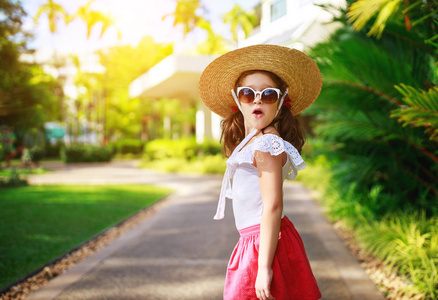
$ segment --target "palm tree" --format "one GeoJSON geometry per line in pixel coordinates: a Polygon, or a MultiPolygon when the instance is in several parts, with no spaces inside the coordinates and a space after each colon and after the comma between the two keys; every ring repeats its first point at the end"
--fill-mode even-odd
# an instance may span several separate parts
{"type": "MultiPolygon", "coordinates": [[[[34,18],[34,22],[38,23],[44,13],[46,16],[48,21],[50,32],[54,35],[58,30],[58,25],[60,22],[67,23],[69,22],[69,18],[63,6],[57,3],[52,0],[47,0],[47,2],[41,6],[38,10],[34,18]]],[[[54,45],[53,65],[58,72],[57,85],[56,93],[57,93],[59,98],[60,118],[62,123],[64,123],[65,119],[64,96],[63,87],[65,79],[62,75],[60,71],[61,67],[65,64],[65,60],[59,57],[56,49],[56,45],[54,45]]]]}
{"type": "Polygon", "coordinates": [[[197,45],[196,50],[197,53],[202,55],[206,55],[223,54],[229,51],[229,45],[223,37],[222,35],[214,33],[211,29],[210,31],[208,31],[207,39],[197,45]]]}
{"type": "Polygon", "coordinates": [[[41,17],[42,14],[46,14],[49,24],[50,32],[52,33],[56,33],[58,28],[58,22],[61,22],[68,23],[67,18],[68,20],[64,7],[56,3],[52,0],[47,0],[48,2],[42,5],[38,10],[34,18],[34,22],[37,23],[41,17]]]}
{"type": "Polygon", "coordinates": [[[202,4],[201,6],[200,0],[176,0],[176,7],[174,12],[170,14],[163,16],[163,20],[168,17],[173,16],[174,20],[173,27],[182,26],[182,30],[184,37],[190,32],[194,30],[199,24],[201,22],[206,21],[203,17],[198,15],[196,12],[203,9],[202,4]]]}
{"type": "MultiPolygon", "coordinates": [[[[56,33],[58,29],[58,23],[63,22],[67,24],[76,19],[81,19],[86,23],[87,27],[87,39],[90,37],[91,31],[93,27],[99,23],[102,23],[102,26],[99,38],[101,38],[106,31],[110,26],[114,25],[114,21],[108,16],[100,12],[91,9],[91,5],[95,0],[90,0],[84,5],[79,7],[76,13],[72,15],[67,14],[63,6],[57,3],[52,0],[47,0],[47,3],[43,4],[38,10],[34,18],[35,23],[37,23],[43,14],[46,14],[48,19],[50,31],[52,33],[56,33]]],[[[120,38],[120,32],[119,35],[120,38]]]]}
{"type": "Polygon", "coordinates": [[[238,29],[241,28],[246,36],[247,37],[254,27],[257,22],[257,15],[253,12],[247,12],[242,9],[237,3],[229,12],[223,15],[223,23],[230,23],[231,30],[233,37],[233,39],[236,43],[238,40],[238,29]]]}
{"type": "MultiPolygon", "coordinates": [[[[86,23],[87,27],[87,39],[90,37],[92,28],[99,23],[103,23],[99,37],[100,39],[106,31],[110,26],[114,25],[114,22],[111,17],[100,12],[95,10],[91,10],[91,5],[95,0],[90,0],[84,5],[79,7],[76,13],[72,16],[72,20],[77,18],[80,19],[86,23]]],[[[120,32],[118,32],[119,38],[120,36],[120,32]]]]}

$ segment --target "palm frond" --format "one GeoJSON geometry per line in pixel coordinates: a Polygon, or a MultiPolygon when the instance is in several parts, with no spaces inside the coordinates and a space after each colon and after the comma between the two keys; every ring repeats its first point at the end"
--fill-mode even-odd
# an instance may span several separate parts
{"type": "Polygon", "coordinates": [[[425,132],[429,134],[431,140],[438,141],[438,87],[433,87],[427,91],[413,88],[413,87],[401,84],[401,85],[395,87],[404,97],[402,101],[408,106],[391,111],[391,117],[396,118],[405,126],[422,127],[426,128],[425,132]]]}
{"type": "MultiPolygon", "coordinates": [[[[338,112],[331,112],[328,118],[321,117],[321,119],[331,119],[330,122],[325,122],[316,128],[316,133],[323,135],[328,138],[342,141],[355,140],[372,140],[384,136],[386,133],[384,129],[378,127],[375,123],[370,122],[370,118],[362,111],[358,111],[353,114],[347,115],[342,111],[338,112]]],[[[373,115],[377,118],[376,114],[373,115]]]]}
{"type": "Polygon", "coordinates": [[[412,51],[412,47],[400,47],[400,41],[394,39],[390,45],[383,45],[373,40],[364,38],[362,34],[347,28],[342,28],[332,35],[330,39],[326,42],[318,45],[312,49],[311,56],[315,57],[323,75],[324,82],[333,82],[344,83],[362,89],[367,89],[372,93],[383,95],[398,105],[393,99],[400,95],[393,87],[394,83],[404,83],[414,86],[418,85],[419,79],[424,82],[424,78],[420,79],[418,73],[414,72],[417,61],[410,59],[412,51]],[[387,50],[383,47],[392,48],[387,50]]]}
{"type": "Polygon", "coordinates": [[[371,29],[368,33],[368,35],[373,35],[380,38],[387,22],[391,16],[393,16],[398,12],[400,4],[403,3],[403,0],[359,0],[351,5],[349,11],[347,15],[353,23],[353,27],[358,30],[362,29],[371,18],[373,18],[377,13],[377,17],[371,29]]]}

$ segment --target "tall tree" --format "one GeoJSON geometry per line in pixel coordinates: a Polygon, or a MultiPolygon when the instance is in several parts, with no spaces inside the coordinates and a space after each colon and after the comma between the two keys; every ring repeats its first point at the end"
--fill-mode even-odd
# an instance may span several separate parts
{"type": "Polygon", "coordinates": [[[53,116],[52,108],[57,106],[52,104],[55,98],[51,91],[54,89],[54,79],[50,76],[43,73],[41,68],[34,64],[24,62],[19,59],[21,55],[28,52],[26,46],[29,36],[22,29],[22,20],[26,14],[22,7],[20,2],[8,0],[0,0],[0,15],[5,16],[0,25],[0,94],[0,123],[12,125],[23,130],[41,126],[44,121],[53,116]]]}
{"type": "Polygon", "coordinates": [[[141,99],[131,99],[129,96],[128,86],[133,80],[146,72],[153,66],[173,52],[173,44],[160,44],[155,42],[152,37],[144,37],[137,46],[115,46],[99,52],[100,58],[100,63],[107,69],[102,78],[102,94],[105,102],[106,118],[106,124],[105,133],[109,141],[122,136],[126,137],[137,138],[141,136],[142,127],[142,122],[147,119],[151,122],[155,122],[152,109],[152,104],[151,100],[141,99]]]}

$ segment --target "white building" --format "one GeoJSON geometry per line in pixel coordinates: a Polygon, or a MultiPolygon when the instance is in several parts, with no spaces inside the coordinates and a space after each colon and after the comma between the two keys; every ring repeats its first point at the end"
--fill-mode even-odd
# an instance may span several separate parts
{"type": "Polygon", "coordinates": [[[270,44],[281,45],[297,49],[303,51],[319,42],[325,40],[339,25],[332,23],[333,15],[317,5],[319,4],[330,4],[334,6],[340,6],[345,5],[345,0],[321,0],[317,1],[311,0],[262,0],[256,9],[259,16],[260,24],[250,35],[248,38],[239,43],[239,47],[242,47],[257,44],[270,44]]]}
{"type": "MultiPolygon", "coordinates": [[[[317,5],[322,3],[337,6],[345,5],[345,0],[322,0],[318,1],[306,0],[261,0],[259,4],[254,8],[259,17],[260,23],[246,39],[239,41],[238,48],[258,44],[271,44],[282,45],[304,51],[317,43],[326,39],[339,25],[331,22],[333,15],[317,5]]],[[[198,105],[198,111],[196,115],[196,133],[198,141],[202,141],[204,137],[212,137],[219,140],[220,134],[220,117],[209,111],[203,104],[199,97],[198,90],[198,82],[203,69],[216,57],[212,56],[192,56],[173,54],[165,59],[133,82],[130,87],[130,97],[174,97],[179,98],[185,103],[196,101],[198,105]]]]}

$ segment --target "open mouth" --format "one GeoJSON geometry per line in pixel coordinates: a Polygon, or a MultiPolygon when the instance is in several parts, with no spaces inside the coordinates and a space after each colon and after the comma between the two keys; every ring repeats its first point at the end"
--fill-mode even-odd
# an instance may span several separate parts
{"type": "Polygon", "coordinates": [[[263,113],[261,109],[255,109],[253,112],[253,114],[258,115],[262,115],[263,113]]]}

